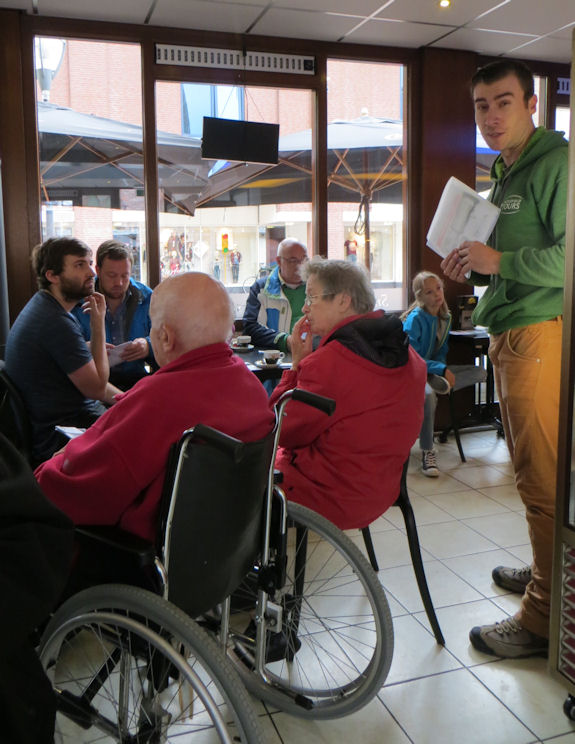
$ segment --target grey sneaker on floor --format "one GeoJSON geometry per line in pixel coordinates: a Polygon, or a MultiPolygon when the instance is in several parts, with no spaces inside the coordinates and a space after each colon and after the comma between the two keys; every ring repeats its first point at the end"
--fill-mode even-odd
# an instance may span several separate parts
{"type": "Polygon", "coordinates": [[[451,385],[445,377],[438,375],[433,374],[429,374],[427,378],[428,383],[430,386],[437,394],[444,395],[449,393],[451,389],[451,385]]]}
{"type": "Polygon", "coordinates": [[[521,626],[515,618],[510,617],[491,625],[477,626],[471,629],[469,636],[470,642],[475,649],[484,653],[505,658],[522,658],[532,656],[548,656],[548,639],[536,635],[521,626]]]}
{"type": "Polygon", "coordinates": [[[437,466],[436,455],[434,450],[422,450],[422,473],[429,477],[439,477],[439,470],[437,466]]]}
{"type": "Polygon", "coordinates": [[[492,574],[493,581],[496,585],[509,591],[521,594],[525,592],[526,587],[531,580],[531,569],[528,565],[518,569],[504,566],[499,566],[493,569],[492,574]]]}

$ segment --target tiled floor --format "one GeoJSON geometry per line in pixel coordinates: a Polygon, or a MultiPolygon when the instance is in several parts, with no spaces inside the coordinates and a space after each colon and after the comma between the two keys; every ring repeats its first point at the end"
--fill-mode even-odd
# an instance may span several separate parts
{"type": "Polygon", "coordinates": [[[498,564],[515,565],[530,561],[530,547],[522,505],[516,490],[504,441],[494,431],[466,432],[462,439],[468,462],[461,463],[453,440],[437,445],[441,477],[433,479],[420,475],[418,450],[414,447],[408,478],[409,493],[416,517],[429,586],[446,642],[445,648],[437,646],[430,631],[412,570],[401,512],[394,508],[371,527],[380,567],[379,577],[385,589],[394,619],[395,649],[390,675],[378,696],[365,709],[349,717],[320,723],[303,721],[280,712],[262,712],[262,722],[269,744],[408,744],[530,744],[534,742],[575,743],[575,727],[561,711],[567,690],[548,676],[545,659],[509,661],[488,657],[472,649],[467,638],[470,626],[494,621],[515,610],[519,598],[495,587],[490,578],[491,568],[498,564]]]}

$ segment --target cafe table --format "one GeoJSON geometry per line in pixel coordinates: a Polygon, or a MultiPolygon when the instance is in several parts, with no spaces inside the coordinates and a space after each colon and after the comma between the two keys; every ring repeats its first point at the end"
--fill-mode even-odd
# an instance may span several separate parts
{"type": "Polygon", "coordinates": [[[251,371],[262,381],[273,379],[279,379],[285,370],[291,368],[291,356],[287,353],[281,361],[273,365],[265,365],[263,362],[263,355],[260,350],[256,349],[252,346],[248,348],[239,348],[232,345],[233,352],[241,357],[251,371]]]}

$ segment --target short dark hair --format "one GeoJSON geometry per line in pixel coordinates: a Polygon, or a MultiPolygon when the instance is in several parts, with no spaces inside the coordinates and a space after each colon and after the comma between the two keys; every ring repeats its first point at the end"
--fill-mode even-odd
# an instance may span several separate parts
{"type": "Polygon", "coordinates": [[[133,259],[131,251],[124,244],[112,239],[113,240],[107,240],[100,244],[97,250],[96,257],[96,266],[101,267],[105,258],[112,260],[123,260],[128,259],[133,264],[133,259]]]}
{"type": "Polygon", "coordinates": [[[476,86],[481,83],[487,84],[491,84],[509,75],[515,75],[519,82],[523,91],[526,104],[534,94],[534,77],[532,71],[523,63],[516,60],[507,59],[493,62],[479,68],[473,76],[471,82],[471,93],[473,94],[476,86]]]}
{"type": "Polygon", "coordinates": [[[48,289],[50,286],[50,282],[46,277],[46,272],[50,270],[57,275],[62,273],[64,266],[64,259],[66,255],[71,255],[83,257],[91,253],[90,248],[82,241],[78,239],[69,237],[61,237],[59,238],[50,238],[42,243],[34,247],[31,259],[37,282],[39,289],[48,289]]]}

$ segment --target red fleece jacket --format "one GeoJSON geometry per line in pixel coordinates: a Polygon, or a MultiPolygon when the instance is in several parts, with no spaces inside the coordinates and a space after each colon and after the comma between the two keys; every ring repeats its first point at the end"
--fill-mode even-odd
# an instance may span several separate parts
{"type": "MultiPolygon", "coordinates": [[[[284,391],[296,387],[326,396],[336,401],[336,412],[330,417],[304,404],[291,401],[286,408],[276,466],[284,475],[283,485],[287,498],[319,512],[342,529],[363,528],[383,513],[397,499],[403,465],[419,433],[423,412],[426,365],[419,355],[410,347],[406,365],[390,368],[383,367],[355,353],[338,341],[325,337],[316,351],[302,359],[296,371],[285,371],[269,402],[273,405],[284,391]]],[[[340,324],[337,328],[358,320],[359,315],[340,324]]]]}
{"type": "Polygon", "coordinates": [[[268,408],[266,391],[256,377],[223,342],[189,352],[139,383],[120,397],[117,403],[82,435],[68,444],[65,451],[42,464],[34,473],[46,496],[72,519],[75,524],[116,525],[148,539],[154,539],[157,511],[170,447],[185,430],[199,423],[206,424],[245,441],[254,441],[264,437],[274,426],[274,416],[268,408]]]}

